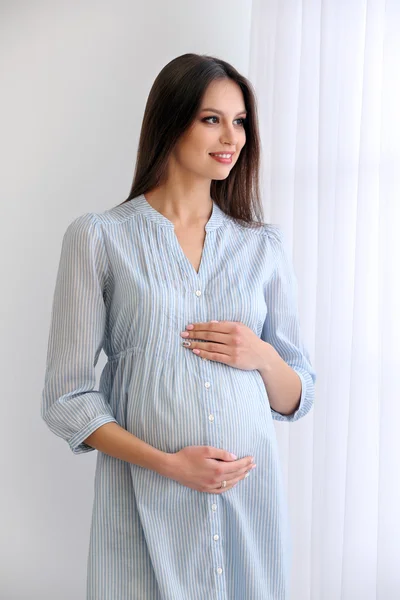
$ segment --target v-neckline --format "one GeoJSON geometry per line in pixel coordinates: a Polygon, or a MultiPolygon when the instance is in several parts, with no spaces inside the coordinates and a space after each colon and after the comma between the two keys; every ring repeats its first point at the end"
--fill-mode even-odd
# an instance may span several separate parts
{"type": "Polygon", "coordinates": [[[174,223],[153,207],[147,200],[143,193],[127,202],[132,203],[133,210],[162,227],[164,233],[172,246],[175,255],[181,267],[193,283],[199,283],[203,278],[208,258],[210,241],[209,234],[225,224],[230,217],[222,210],[214,200],[211,215],[205,226],[205,235],[201,257],[198,271],[197,272],[191,262],[184,252],[176,234],[174,223]]]}
{"type": "Polygon", "coordinates": [[[176,251],[181,262],[186,268],[185,270],[189,271],[191,275],[195,277],[196,280],[200,280],[202,273],[204,269],[202,268],[207,250],[208,233],[205,229],[205,234],[202,251],[200,259],[198,271],[196,271],[193,265],[184,251],[182,247],[176,234],[175,229],[171,229],[171,237],[175,246],[176,251]]]}

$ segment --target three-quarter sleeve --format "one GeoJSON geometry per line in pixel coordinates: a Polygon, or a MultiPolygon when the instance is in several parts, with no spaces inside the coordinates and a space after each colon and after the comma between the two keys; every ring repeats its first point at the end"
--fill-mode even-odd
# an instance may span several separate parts
{"type": "Polygon", "coordinates": [[[303,342],[300,326],[298,308],[298,285],[292,262],[288,255],[284,236],[281,229],[275,225],[267,225],[266,230],[269,246],[274,266],[272,275],[266,283],[265,294],[267,309],[267,315],[262,330],[261,339],[271,344],[285,362],[296,372],[300,379],[302,387],[300,403],[298,409],[290,415],[284,415],[271,408],[272,418],[279,421],[295,421],[306,415],[313,406],[314,398],[316,375],[310,362],[309,354],[303,342]]]}
{"type": "Polygon", "coordinates": [[[63,238],[54,294],[48,343],[44,388],[42,392],[41,415],[52,432],[67,441],[73,453],[78,454],[95,450],[82,441],[106,422],[116,422],[111,407],[101,392],[94,389],[96,381],[95,369],[103,344],[106,321],[106,308],[104,300],[104,291],[106,286],[108,263],[100,222],[94,213],[87,213],[75,219],[67,228],[63,238]]]}

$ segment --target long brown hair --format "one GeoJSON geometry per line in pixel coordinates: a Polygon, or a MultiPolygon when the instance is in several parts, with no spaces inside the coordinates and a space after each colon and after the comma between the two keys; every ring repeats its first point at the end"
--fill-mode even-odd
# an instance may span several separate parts
{"type": "Polygon", "coordinates": [[[230,64],[212,56],[187,53],[172,60],[160,71],[153,84],[147,100],[141,129],[133,181],[129,196],[122,204],[156,187],[162,183],[166,174],[168,158],[179,138],[192,124],[200,108],[203,96],[208,85],[214,80],[231,79],[239,85],[243,93],[247,115],[244,125],[246,133],[246,142],[235,165],[224,180],[211,180],[210,196],[225,213],[245,226],[260,226],[264,218],[259,186],[260,141],[255,93],[251,83],[230,64]]]}

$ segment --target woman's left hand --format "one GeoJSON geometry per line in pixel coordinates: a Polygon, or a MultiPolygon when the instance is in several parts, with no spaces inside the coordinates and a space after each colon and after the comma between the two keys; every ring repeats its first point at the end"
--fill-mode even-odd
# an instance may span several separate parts
{"type": "Polygon", "coordinates": [[[253,370],[262,368],[265,360],[266,343],[259,338],[252,330],[241,322],[225,321],[211,321],[203,323],[195,323],[187,326],[182,337],[186,339],[182,344],[201,358],[221,362],[233,367],[244,370],[253,370]],[[207,341],[192,341],[195,339],[201,339],[207,341]],[[188,341],[190,345],[186,346],[188,341]]]}

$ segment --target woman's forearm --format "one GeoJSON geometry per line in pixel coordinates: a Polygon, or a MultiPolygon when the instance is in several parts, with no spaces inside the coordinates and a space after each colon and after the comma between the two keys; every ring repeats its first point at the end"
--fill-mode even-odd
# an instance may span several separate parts
{"type": "Polygon", "coordinates": [[[154,471],[164,476],[168,477],[170,472],[171,454],[159,450],[141,440],[114,422],[110,422],[101,426],[92,433],[89,437],[84,440],[84,443],[100,451],[113,457],[154,471]]]}
{"type": "Polygon", "coordinates": [[[263,365],[259,370],[264,382],[270,403],[271,408],[283,415],[291,415],[299,407],[302,389],[302,384],[298,375],[280,356],[273,346],[266,342],[262,341],[264,357],[263,365]]]}

